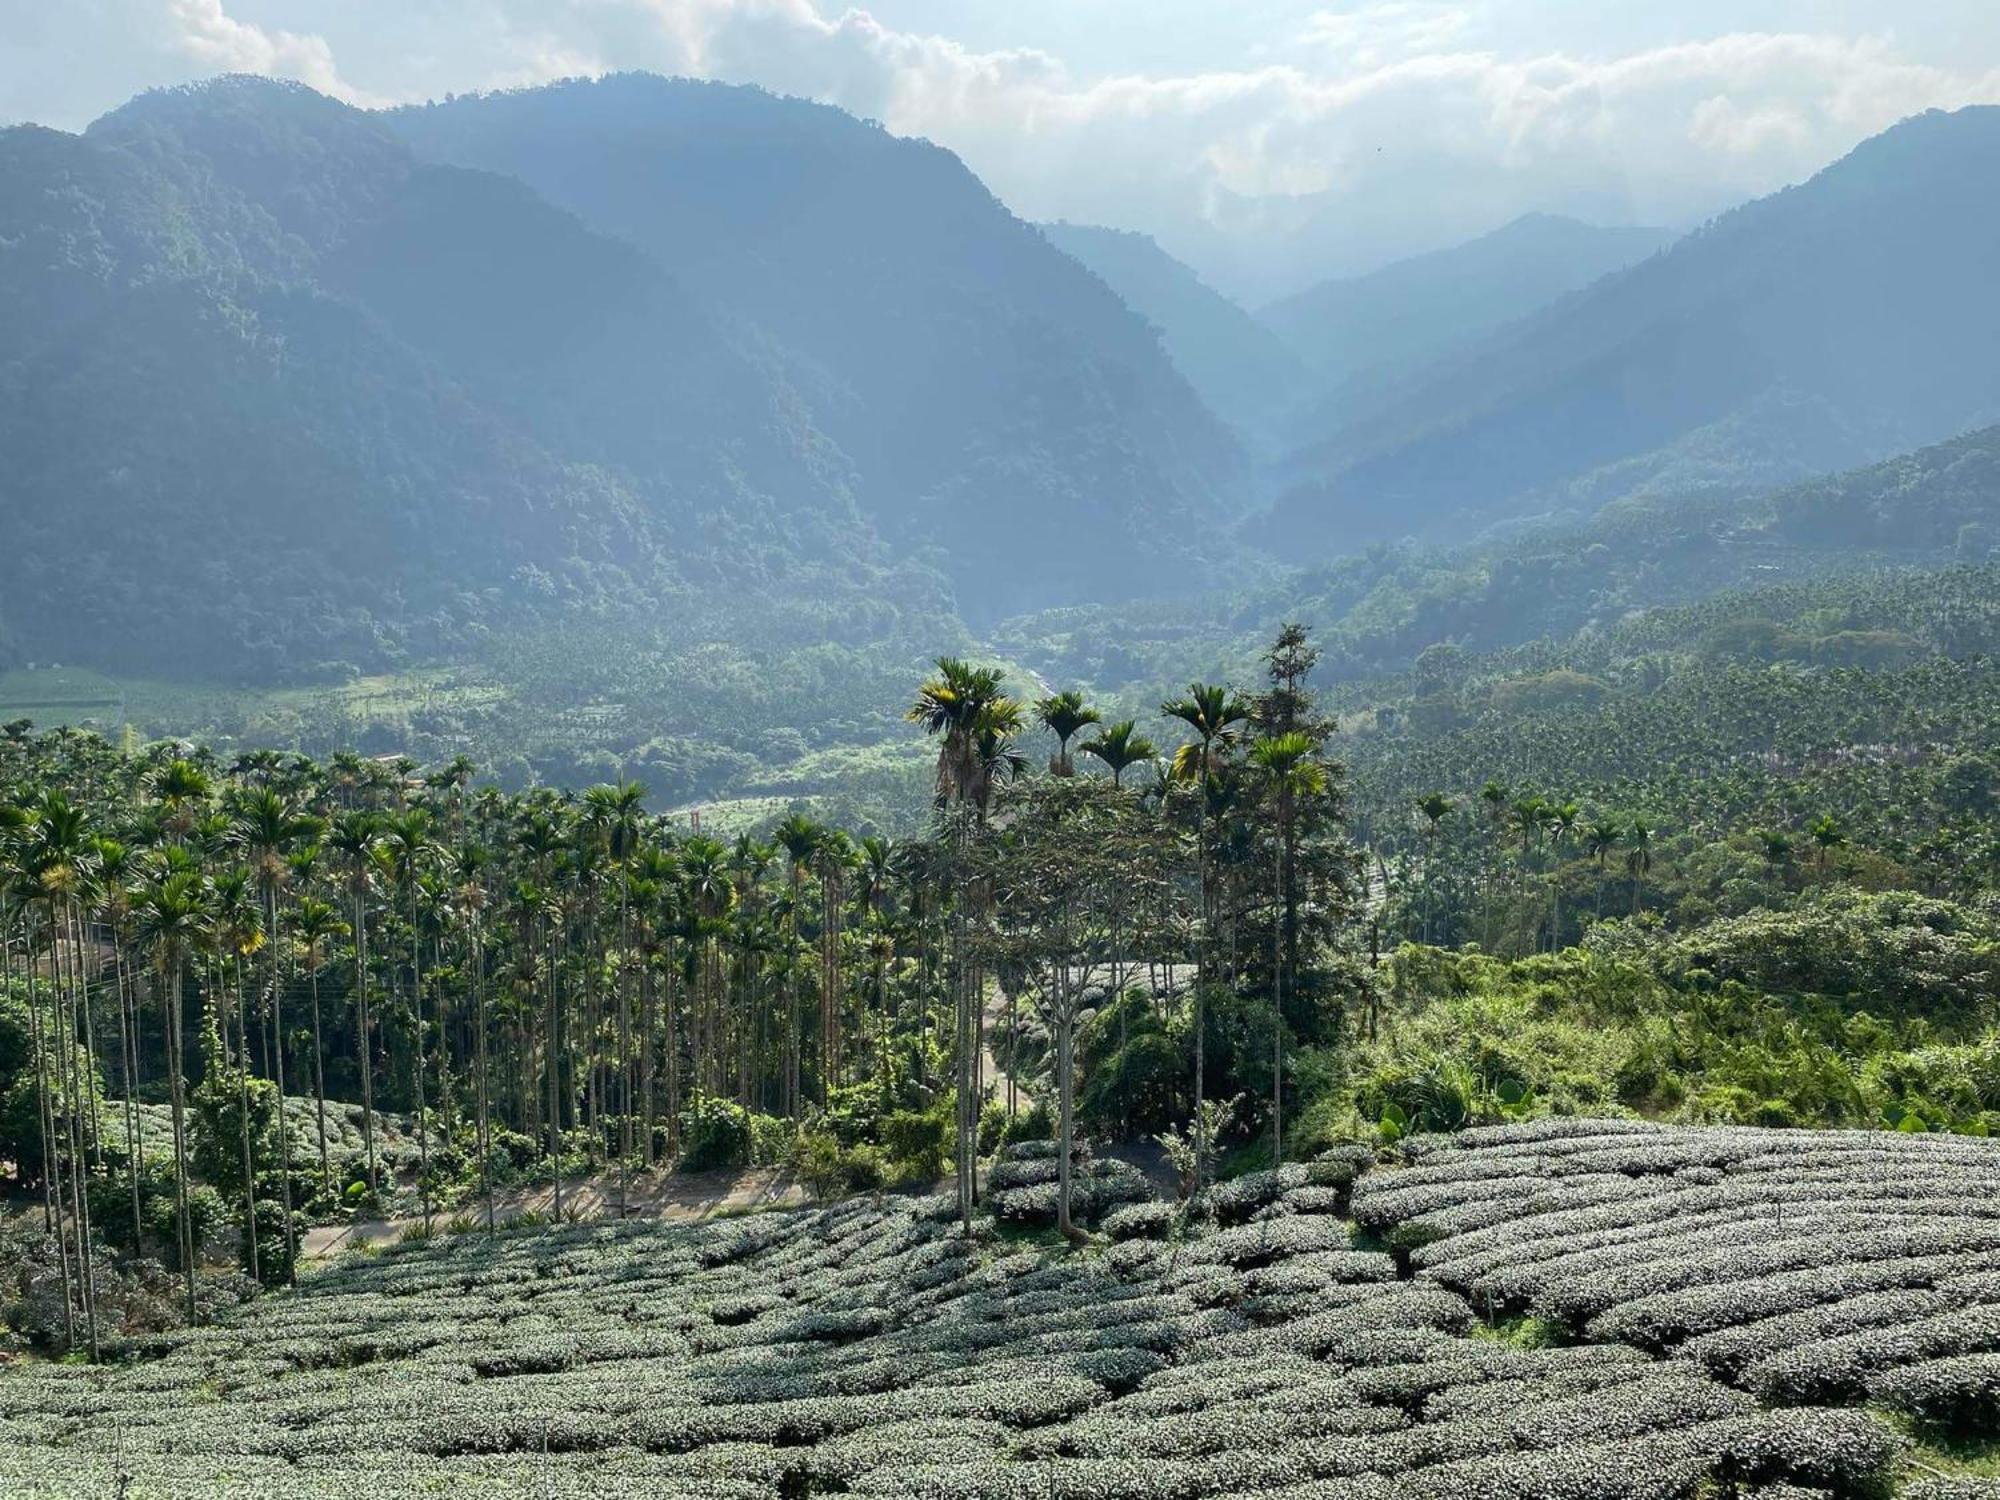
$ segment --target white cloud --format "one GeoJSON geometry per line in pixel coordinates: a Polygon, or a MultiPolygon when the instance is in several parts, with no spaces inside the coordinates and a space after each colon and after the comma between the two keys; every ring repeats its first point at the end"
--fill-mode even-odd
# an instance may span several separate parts
{"type": "Polygon", "coordinates": [[[1293,59],[1253,68],[1082,78],[1041,51],[973,51],[948,39],[888,28],[862,9],[824,15],[804,0],[648,0],[701,71],[821,98],[956,148],[1016,210],[1032,217],[1093,218],[1152,230],[1247,287],[1357,264],[1481,230],[1528,209],[1555,209],[1654,222],[1686,222],[1814,171],[1864,137],[1922,108],[2000,98],[2000,67],[1917,63],[1878,37],[1805,33],[1732,33],[1599,57],[1552,48],[1521,56],[1454,45],[1481,28],[1473,7],[1407,0],[1308,16],[1293,59]],[[1245,242],[1265,233],[1290,244],[1245,242]]]}
{"type": "Polygon", "coordinates": [[[231,17],[220,0],[168,0],[165,18],[174,32],[174,45],[200,65],[218,72],[247,72],[294,78],[324,92],[353,101],[359,98],[339,77],[329,45],[317,35],[268,30],[231,17]]]}
{"type": "MultiPolygon", "coordinates": [[[[1938,0],[1925,58],[1890,40],[1896,10],[1882,3],[1875,29],[1830,31],[1806,24],[1827,11],[1796,0],[1693,1],[1624,25],[1596,0],[1319,0],[1278,17],[1271,0],[1240,2],[1263,19],[1232,58],[1171,70],[1082,72],[1046,49],[971,45],[869,12],[794,0],[70,0],[31,33],[22,17],[44,0],[0,0],[0,117],[30,117],[69,97],[49,81],[56,53],[94,54],[101,77],[91,113],[141,85],[230,68],[284,74],[353,101],[420,97],[633,67],[705,75],[818,98],[956,149],[1017,212],[1143,227],[1248,292],[1447,241],[1535,208],[1646,222],[1685,222],[1804,176],[1895,119],[1927,107],[2000,99],[2000,16],[1976,0],[1938,0]],[[24,54],[7,52],[10,25],[29,37],[24,54]],[[1737,15],[1775,24],[1764,30],[1732,29],[1737,15]]],[[[1195,0],[1152,0],[1162,26],[1195,0]]],[[[80,123],[73,101],[58,122],[80,123]]]]}
{"type": "Polygon", "coordinates": [[[141,89],[219,73],[250,72],[294,79],[359,106],[383,102],[378,96],[351,85],[336,66],[332,47],[321,35],[263,26],[240,18],[221,0],[0,0],[0,122],[30,120],[73,129],[141,89]]]}
{"type": "Polygon", "coordinates": [[[1348,10],[1321,10],[1307,17],[1295,40],[1295,46],[1317,53],[1329,67],[1362,72],[1409,55],[1441,51],[1459,44],[1474,24],[1474,10],[1462,4],[1443,4],[1430,0],[1392,0],[1348,10]]]}

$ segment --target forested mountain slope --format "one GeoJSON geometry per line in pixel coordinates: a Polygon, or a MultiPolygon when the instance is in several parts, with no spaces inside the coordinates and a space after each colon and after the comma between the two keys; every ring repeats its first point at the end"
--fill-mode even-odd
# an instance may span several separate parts
{"type": "Polygon", "coordinates": [[[853,462],[860,503],[890,540],[941,551],[966,609],[981,616],[1055,599],[1129,595],[1150,585],[1165,561],[1193,557],[1237,499],[1242,460],[1235,443],[1161,351],[1156,334],[1095,277],[1006,210],[952,154],[817,105],[723,85],[628,75],[395,111],[384,122],[425,158],[514,175],[597,229],[641,248],[684,283],[758,325],[795,358],[790,371],[819,423],[853,462]]]}
{"type": "Polygon", "coordinates": [[[1297,461],[1305,478],[1280,500],[1257,534],[1271,546],[1332,554],[1369,538],[1433,529],[1448,519],[1530,513],[1566,499],[1560,488],[1613,464],[1612,483],[1584,487],[1588,502],[1625,492],[1668,470],[1680,485],[1786,482],[1938,440],[2000,415],[2000,307],[1990,295],[1991,268],[2000,260],[2000,213],[1985,186],[2000,166],[2000,108],[1971,108],[1916,117],[1869,141],[1807,183],[1737,209],[1643,264],[1605,279],[1416,379],[1297,461]]]}
{"type": "Polygon", "coordinates": [[[1247,657],[1256,639],[1285,618],[1312,621],[1326,647],[1322,670],[1329,680],[1404,672],[1432,646],[1479,654],[1544,639],[1595,638],[1646,612],[1692,604],[1726,591],[1897,569],[1989,564],[2000,554],[2000,427],[1989,427],[1873,465],[1760,493],[1649,497],[1612,503],[1588,518],[1547,521],[1456,546],[1407,543],[1300,569],[1255,588],[1163,603],[1051,611],[1008,622],[997,635],[999,647],[1053,679],[1083,681],[1104,691],[1141,683],[1169,688],[1190,671],[1211,672],[1218,662],[1247,657]]]}
{"type": "Polygon", "coordinates": [[[1643,226],[1596,226],[1558,215],[1530,214],[1469,242],[1396,262],[1365,275],[1327,280],[1257,310],[1258,320],[1278,337],[1313,371],[1315,394],[1286,424],[1295,443],[1310,446],[1367,410],[1377,390],[1442,357],[1472,346],[1489,334],[1605,276],[1642,260],[1671,241],[1671,232],[1643,226]]]}
{"type": "Polygon", "coordinates": [[[141,669],[179,669],[264,680],[457,651],[494,625],[565,607],[661,606],[688,589],[825,565],[850,589],[865,584],[880,553],[850,501],[843,471],[779,377],[657,267],[502,178],[423,165],[371,118],[297,87],[237,79],[141,97],[78,138],[30,128],[0,136],[0,330],[0,445],[11,457],[0,495],[12,545],[3,560],[7,620],[24,654],[141,669]]]}
{"type": "Polygon", "coordinates": [[[1163,346],[1209,407],[1247,433],[1276,432],[1279,421],[1304,390],[1306,365],[1283,341],[1236,303],[1207,285],[1194,270],[1165,252],[1149,235],[1096,226],[1054,221],[1040,227],[1051,242],[1103,279],[1132,309],[1160,329],[1163,346]]]}
{"type": "MultiPolygon", "coordinates": [[[[633,79],[384,119],[291,85],[234,77],[140,97],[76,136],[30,127],[0,133],[0,514],[0,637],[9,658],[262,683],[337,676],[476,652],[493,632],[608,612],[712,640],[795,622],[800,644],[898,635],[907,616],[943,638],[956,633],[952,584],[972,611],[1128,593],[1214,544],[1240,463],[1233,441],[1173,369],[1150,328],[1089,274],[999,207],[952,156],[824,110],[751,92],[633,79]],[[583,152],[624,219],[593,226],[513,176],[424,160],[402,137],[524,118],[548,153],[583,152]]],[[[549,179],[580,197],[593,180],[562,166],[549,179]]]]}

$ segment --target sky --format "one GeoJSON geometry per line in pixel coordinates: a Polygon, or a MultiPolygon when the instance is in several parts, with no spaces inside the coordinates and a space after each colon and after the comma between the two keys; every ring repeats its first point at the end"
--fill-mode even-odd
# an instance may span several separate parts
{"type": "Polygon", "coordinates": [[[1993,0],[964,0],[875,0],[863,7],[799,0],[0,0],[0,121],[77,129],[139,90],[236,70],[293,78],[365,107],[631,68],[711,77],[823,100],[954,149],[1017,214],[1146,230],[1224,289],[1249,303],[1483,232],[1525,212],[1561,212],[1598,222],[1691,226],[1733,204],[1803,178],[1900,118],[1927,108],[2000,101],[2000,4],[1993,0]]]}

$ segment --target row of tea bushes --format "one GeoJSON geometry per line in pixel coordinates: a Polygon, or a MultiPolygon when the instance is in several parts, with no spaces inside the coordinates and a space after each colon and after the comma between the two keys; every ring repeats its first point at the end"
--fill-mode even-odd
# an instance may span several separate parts
{"type": "Polygon", "coordinates": [[[1882,1403],[1955,1435],[2000,1433],[1995,1367],[2000,1360],[2000,1145],[1979,1138],[1891,1133],[1672,1128],[1625,1122],[1553,1120],[1408,1142],[1409,1167],[1365,1177],[1355,1193],[1356,1222],[1394,1247],[1421,1281],[1455,1291],[1488,1315],[1533,1314],[1584,1340],[1627,1342],[1650,1353],[1672,1355],[1771,1404],[1882,1403]]]}
{"type": "MultiPolygon", "coordinates": [[[[1690,1497],[1707,1485],[1789,1485],[1857,1495],[1888,1482],[1898,1445],[1888,1428],[1855,1411],[1777,1412],[1691,1361],[1662,1362],[1627,1346],[1523,1350],[1478,1337],[1475,1306],[1436,1277],[1403,1278],[1392,1256],[1358,1246],[1342,1208],[1357,1161],[1264,1173],[1215,1190],[1199,1213],[1147,1204],[1087,1251],[1058,1253],[1008,1242],[989,1222],[967,1242],[946,1199],[872,1200],[690,1227],[631,1223],[453,1237],[345,1262],[212,1326],[133,1343],[117,1368],[47,1366],[0,1375],[0,1492],[30,1496],[121,1494],[132,1500],[235,1495],[310,1500],[359,1494],[740,1496],[821,1493],[1182,1500],[1258,1497],[1690,1497]]],[[[1039,1187],[1030,1169],[1003,1192],[1039,1187]]]]}

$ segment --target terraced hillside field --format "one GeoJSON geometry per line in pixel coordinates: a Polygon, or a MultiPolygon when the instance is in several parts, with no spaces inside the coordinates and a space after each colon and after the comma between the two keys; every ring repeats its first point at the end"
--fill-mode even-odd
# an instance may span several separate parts
{"type": "Polygon", "coordinates": [[[143,1342],[117,1368],[41,1365],[0,1373],[0,1494],[44,1497],[787,1496],[1335,1500],[1669,1500],[1673,1497],[2000,1495],[1975,1469],[1995,1429],[1995,1364],[2000,1361],[2000,1149],[1982,1141],[1889,1134],[1682,1130],[1605,1122],[1552,1122],[1413,1142],[1392,1164],[1340,1156],[1227,1184],[1187,1219],[1155,1202],[1109,1208],[1093,1246],[1072,1252],[993,1228],[964,1241],[944,1199],[863,1201],[696,1226],[607,1225],[451,1238],[345,1262],[216,1326],[143,1342]]]}

